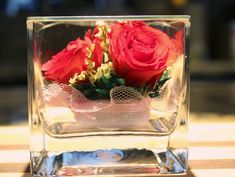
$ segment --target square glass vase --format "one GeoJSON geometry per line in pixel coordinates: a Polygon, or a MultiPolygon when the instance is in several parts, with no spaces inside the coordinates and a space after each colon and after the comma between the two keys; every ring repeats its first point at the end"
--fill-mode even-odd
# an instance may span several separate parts
{"type": "Polygon", "coordinates": [[[28,51],[28,100],[29,122],[31,131],[30,150],[31,173],[35,176],[152,176],[172,174],[185,174],[188,167],[188,142],[189,86],[189,31],[190,27],[189,16],[78,16],[62,17],[28,17],[27,21],[28,51]]]}

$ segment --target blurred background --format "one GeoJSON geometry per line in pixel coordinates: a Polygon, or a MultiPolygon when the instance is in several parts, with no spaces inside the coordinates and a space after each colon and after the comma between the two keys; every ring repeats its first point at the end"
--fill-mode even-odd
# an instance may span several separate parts
{"type": "Polygon", "coordinates": [[[211,116],[224,117],[229,116],[234,118],[235,112],[235,10],[235,0],[0,0],[0,32],[1,36],[0,49],[0,124],[18,124],[27,122],[27,68],[26,20],[26,16],[63,15],[135,15],[139,14],[146,15],[162,15],[166,14],[177,15],[182,14],[191,15],[191,21],[192,25],[191,32],[191,61],[190,65],[191,69],[191,112],[197,114],[197,119],[210,119],[211,116]]]}

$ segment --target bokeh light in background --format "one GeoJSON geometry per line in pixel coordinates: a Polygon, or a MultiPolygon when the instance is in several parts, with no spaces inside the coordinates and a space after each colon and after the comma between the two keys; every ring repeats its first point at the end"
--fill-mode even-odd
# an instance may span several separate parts
{"type": "Polygon", "coordinates": [[[234,114],[235,96],[235,1],[233,0],[135,0],[1,0],[0,3],[0,32],[1,36],[0,51],[0,123],[18,123],[27,120],[27,79],[26,75],[27,61],[26,28],[25,22],[27,16],[62,15],[127,15],[136,14],[149,15],[153,14],[158,15],[165,14],[186,14],[191,15],[192,28],[191,41],[191,111],[201,113],[207,112],[219,114],[234,114]]]}

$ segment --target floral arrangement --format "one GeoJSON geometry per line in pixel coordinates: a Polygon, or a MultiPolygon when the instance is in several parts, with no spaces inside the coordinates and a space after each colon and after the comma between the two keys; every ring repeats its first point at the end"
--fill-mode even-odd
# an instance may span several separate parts
{"type": "Polygon", "coordinates": [[[43,64],[41,69],[43,72],[46,80],[68,85],[80,91],[87,98],[93,100],[110,98],[110,91],[115,87],[124,86],[133,88],[139,92],[145,97],[157,97],[162,87],[170,77],[168,69],[175,61],[178,56],[182,54],[183,47],[182,40],[183,35],[182,31],[177,31],[173,38],[160,30],[150,26],[142,21],[129,21],[127,22],[117,22],[110,25],[97,25],[93,30],[89,29],[86,33],[84,39],[77,38],[76,40],[72,41],[61,51],[56,54],[49,60],[43,64]]]}

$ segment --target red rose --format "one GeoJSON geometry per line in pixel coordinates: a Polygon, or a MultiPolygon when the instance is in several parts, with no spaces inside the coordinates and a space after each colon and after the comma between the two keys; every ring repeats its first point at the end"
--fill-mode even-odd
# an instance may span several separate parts
{"type": "Polygon", "coordinates": [[[111,26],[111,30],[109,34],[110,50],[110,54],[112,58],[114,68],[117,74],[126,79],[126,85],[136,85],[141,86],[145,85],[149,86],[153,86],[157,80],[161,77],[162,73],[166,68],[168,63],[176,58],[176,50],[175,45],[171,39],[163,32],[157,29],[153,28],[142,22],[129,22],[125,23],[116,23],[111,26]]]}
{"type": "Polygon", "coordinates": [[[74,76],[75,73],[79,74],[83,71],[87,69],[87,64],[86,66],[85,60],[87,57],[87,48],[91,47],[92,44],[96,44],[94,50],[92,54],[92,59],[95,63],[95,68],[99,67],[101,65],[102,61],[102,57],[103,53],[102,52],[101,41],[97,38],[95,38],[93,34],[92,35],[90,29],[85,36],[85,40],[80,40],[82,39],[78,38],[75,40],[70,42],[65,49],[64,49],[52,57],[49,61],[42,65],[42,66],[41,70],[45,72],[45,77],[49,80],[56,81],[60,83],[68,83],[69,79],[74,76]]]}
{"type": "Polygon", "coordinates": [[[172,38],[172,42],[175,44],[176,50],[178,54],[182,54],[184,50],[184,46],[183,41],[184,35],[185,35],[183,30],[180,30],[176,32],[174,38],[173,40],[172,38]]]}

